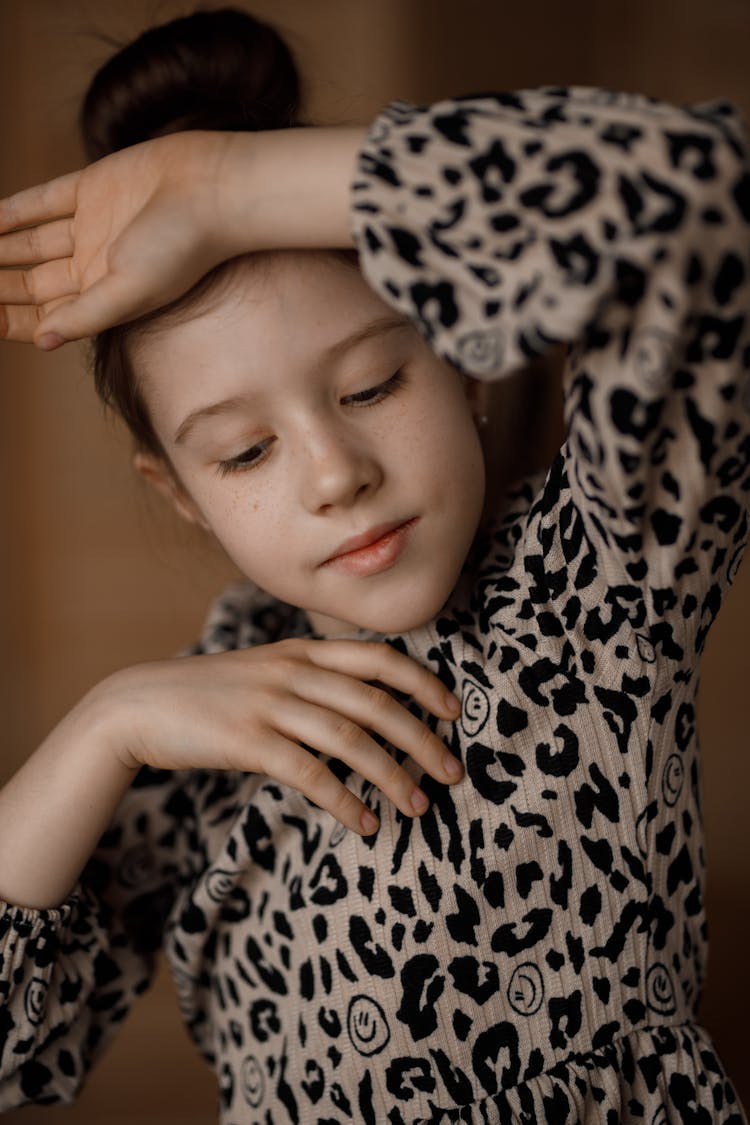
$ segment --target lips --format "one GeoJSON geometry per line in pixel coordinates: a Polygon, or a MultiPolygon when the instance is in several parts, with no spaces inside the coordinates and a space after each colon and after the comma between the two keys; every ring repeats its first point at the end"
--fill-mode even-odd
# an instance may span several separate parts
{"type": "Polygon", "coordinates": [[[418,518],[414,517],[406,521],[395,521],[377,526],[360,535],[347,540],[321,565],[334,567],[356,575],[364,576],[382,571],[393,565],[403,551],[410,533],[418,518]]]}
{"type": "Polygon", "coordinates": [[[346,540],[335,553],[325,560],[324,565],[345,554],[367,547],[376,542],[392,531],[410,521],[396,520],[386,524],[379,525],[359,535],[346,540]]]}

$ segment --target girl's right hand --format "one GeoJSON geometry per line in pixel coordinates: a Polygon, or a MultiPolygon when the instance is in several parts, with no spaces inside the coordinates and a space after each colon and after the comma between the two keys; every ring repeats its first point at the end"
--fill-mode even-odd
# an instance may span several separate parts
{"type": "Polygon", "coordinates": [[[199,131],[178,132],[141,143],[109,155],[84,168],[0,200],[0,339],[31,342],[46,350],[140,317],[177,299],[221,261],[255,250],[351,246],[349,187],[365,129],[352,127],[312,127],[255,133],[199,131]]]}
{"type": "Polygon", "coordinates": [[[443,719],[455,720],[461,706],[434,674],[383,642],[290,639],[249,649],[142,664],[114,674],[90,692],[89,703],[96,699],[106,715],[107,741],[122,763],[135,771],[143,765],[172,770],[197,768],[233,770],[265,774],[302,792],[347,827],[367,836],[378,827],[372,812],[317,758],[302,747],[301,742],[345,763],[374,783],[409,817],[423,813],[429,804],[406,770],[366,732],[371,730],[410,755],[429,774],[445,784],[459,780],[464,769],[435,734],[373,680],[412,697],[427,710],[443,719]]]}
{"type": "Polygon", "coordinates": [[[180,296],[230,252],[212,239],[214,202],[230,136],[221,133],[189,132],[151,140],[114,153],[82,169],[0,200],[0,338],[33,342],[48,348],[47,338],[77,339],[149,312],[180,296]]]}

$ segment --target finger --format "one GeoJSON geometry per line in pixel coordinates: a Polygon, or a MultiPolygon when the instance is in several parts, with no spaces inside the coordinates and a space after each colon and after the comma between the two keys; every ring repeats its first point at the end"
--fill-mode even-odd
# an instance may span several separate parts
{"type": "Polygon", "coordinates": [[[329,756],[339,759],[352,767],[363,777],[375,783],[381,790],[405,815],[413,817],[426,811],[429,801],[406,770],[356,722],[334,711],[292,698],[285,701],[275,724],[277,730],[291,739],[313,746],[329,756]]]}
{"type": "Polygon", "coordinates": [[[22,305],[26,304],[43,305],[62,297],[78,293],[78,285],[72,271],[72,258],[63,258],[41,264],[29,270],[0,270],[0,303],[22,305]]]}
{"type": "MultiPolygon", "coordinates": [[[[292,684],[295,693],[307,701],[331,710],[331,701],[335,700],[334,715],[341,716],[362,728],[376,732],[394,746],[404,751],[439,781],[450,783],[459,780],[463,772],[462,765],[447,749],[443,741],[423,722],[379,686],[367,683],[347,675],[303,665],[292,684]]],[[[368,773],[371,780],[376,780],[368,773]]]]}
{"type": "Polygon", "coordinates": [[[0,201],[0,234],[20,227],[62,218],[71,215],[75,212],[78,187],[81,171],[76,171],[39,185],[21,191],[0,201]]]}
{"type": "Polygon", "coordinates": [[[35,339],[35,343],[45,334],[55,334],[66,340],[75,340],[94,335],[108,328],[140,315],[143,310],[142,299],[133,288],[132,283],[117,275],[108,275],[77,296],[61,304],[55,314],[42,319],[35,339]]]}
{"type": "Polygon", "coordinates": [[[73,223],[71,219],[64,219],[0,236],[0,266],[21,266],[71,256],[74,248],[73,223]]]}
{"type": "MultiPolygon", "coordinates": [[[[44,335],[44,318],[61,306],[69,302],[73,298],[66,297],[51,301],[42,306],[26,305],[6,305],[0,304],[0,340],[39,344],[40,340],[44,335]]],[[[52,350],[51,346],[46,346],[43,350],[52,350]]],[[[66,341],[60,340],[60,345],[66,341]]]]}
{"type": "Polygon", "coordinates": [[[413,698],[434,714],[452,719],[456,718],[460,710],[460,703],[436,675],[393,647],[381,642],[327,640],[310,643],[307,654],[311,661],[362,680],[378,680],[413,698]]]}
{"type": "Polygon", "coordinates": [[[16,341],[29,343],[33,341],[38,328],[41,310],[34,306],[6,305],[0,304],[0,340],[16,341]]]}
{"type": "Polygon", "coordinates": [[[264,747],[264,760],[274,761],[274,769],[272,773],[265,766],[263,771],[277,780],[301,792],[321,808],[328,812],[343,825],[361,835],[371,835],[378,826],[377,818],[358,797],[339,780],[323,762],[298,745],[280,736],[270,739],[268,745],[264,747]]]}

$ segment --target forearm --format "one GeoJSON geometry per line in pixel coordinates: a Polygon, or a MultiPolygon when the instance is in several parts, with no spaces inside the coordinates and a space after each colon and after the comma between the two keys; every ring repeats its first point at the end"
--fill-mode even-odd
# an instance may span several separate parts
{"type": "Polygon", "coordinates": [[[254,250],[294,248],[345,248],[354,246],[351,230],[350,193],[358,154],[367,132],[364,127],[313,127],[261,133],[237,133],[230,138],[221,171],[219,203],[216,210],[222,225],[222,235],[237,254],[254,250]]]}
{"type": "Polygon", "coordinates": [[[366,135],[364,127],[314,127],[254,133],[180,132],[126,148],[45,185],[28,189],[0,202],[0,339],[32,340],[46,349],[126,322],[176,300],[222,261],[259,250],[352,247],[350,196],[357,155],[366,135]],[[66,262],[65,270],[41,273],[39,268],[50,262],[66,262]],[[73,215],[61,242],[59,221],[73,215]]]}
{"type": "Polygon", "coordinates": [[[67,898],[137,771],[121,762],[108,743],[105,701],[96,689],[81,700],[0,791],[0,898],[14,905],[38,909],[58,906],[67,898]]]}
{"type": "Polygon", "coordinates": [[[626,317],[638,304],[657,272],[673,274],[651,327],[670,320],[679,329],[697,299],[690,258],[714,247],[716,232],[734,226],[739,244],[744,245],[744,223],[729,191],[745,177],[738,117],[698,116],[690,110],[632,95],[572,87],[568,91],[549,88],[441,102],[429,107],[398,106],[386,109],[365,141],[353,185],[353,224],[364,276],[389,305],[414,318],[414,307],[434,350],[467,373],[485,380],[519,368],[558,341],[573,342],[615,299],[626,317]],[[704,217],[717,211],[725,215],[719,227],[704,217]]]}

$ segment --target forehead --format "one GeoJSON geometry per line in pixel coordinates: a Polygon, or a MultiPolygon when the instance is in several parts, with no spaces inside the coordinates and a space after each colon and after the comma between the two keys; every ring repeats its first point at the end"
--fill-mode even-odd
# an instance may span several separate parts
{"type": "Polygon", "coordinates": [[[217,271],[214,279],[193,298],[190,294],[163,316],[157,316],[137,337],[138,350],[148,354],[163,346],[165,340],[171,347],[188,338],[194,343],[223,323],[241,321],[267,329],[273,325],[274,318],[282,318],[287,332],[301,319],[309,326],[318,321],[325,310],[322,327],[330,323],[334,332],[338,321],[358,312],[386,308],[361,275],[355,257],[322,250],[285,250],[250,254],[226,263],[217,271]]]}
{"type": "Polygon", "coordinates": [[[286,350],[324,348],[357,327],[357,323],[392,312],[368,286],[354,262],[325,251],[295,251],[251,254],[230,263],[215,282],[195,300],[152,323],[133,340],[132,355],[137,372],[148,380],[168,359],[169,365],[208,355],[214,368],[220,362],[238,333],[262,353],[270,347],[286,350]]]}
{"type": "MultiPolygon", "coordinates": [[[[380,318],[394,317],[394,312],[369,287],[354,262],[325,251],[287,251],[249,255],[235,261],[199,299],[173,316],[155,320],[133,343],[131,354],[139,385],[156,423],[161,415],[194,409],[194,403],[216,394],[235,394],[251,384],[263,389],[307,376],[338,343],[380,318]]],[[[386,336],[373,338],[373,347],[385,347],[386,336]]]]}

